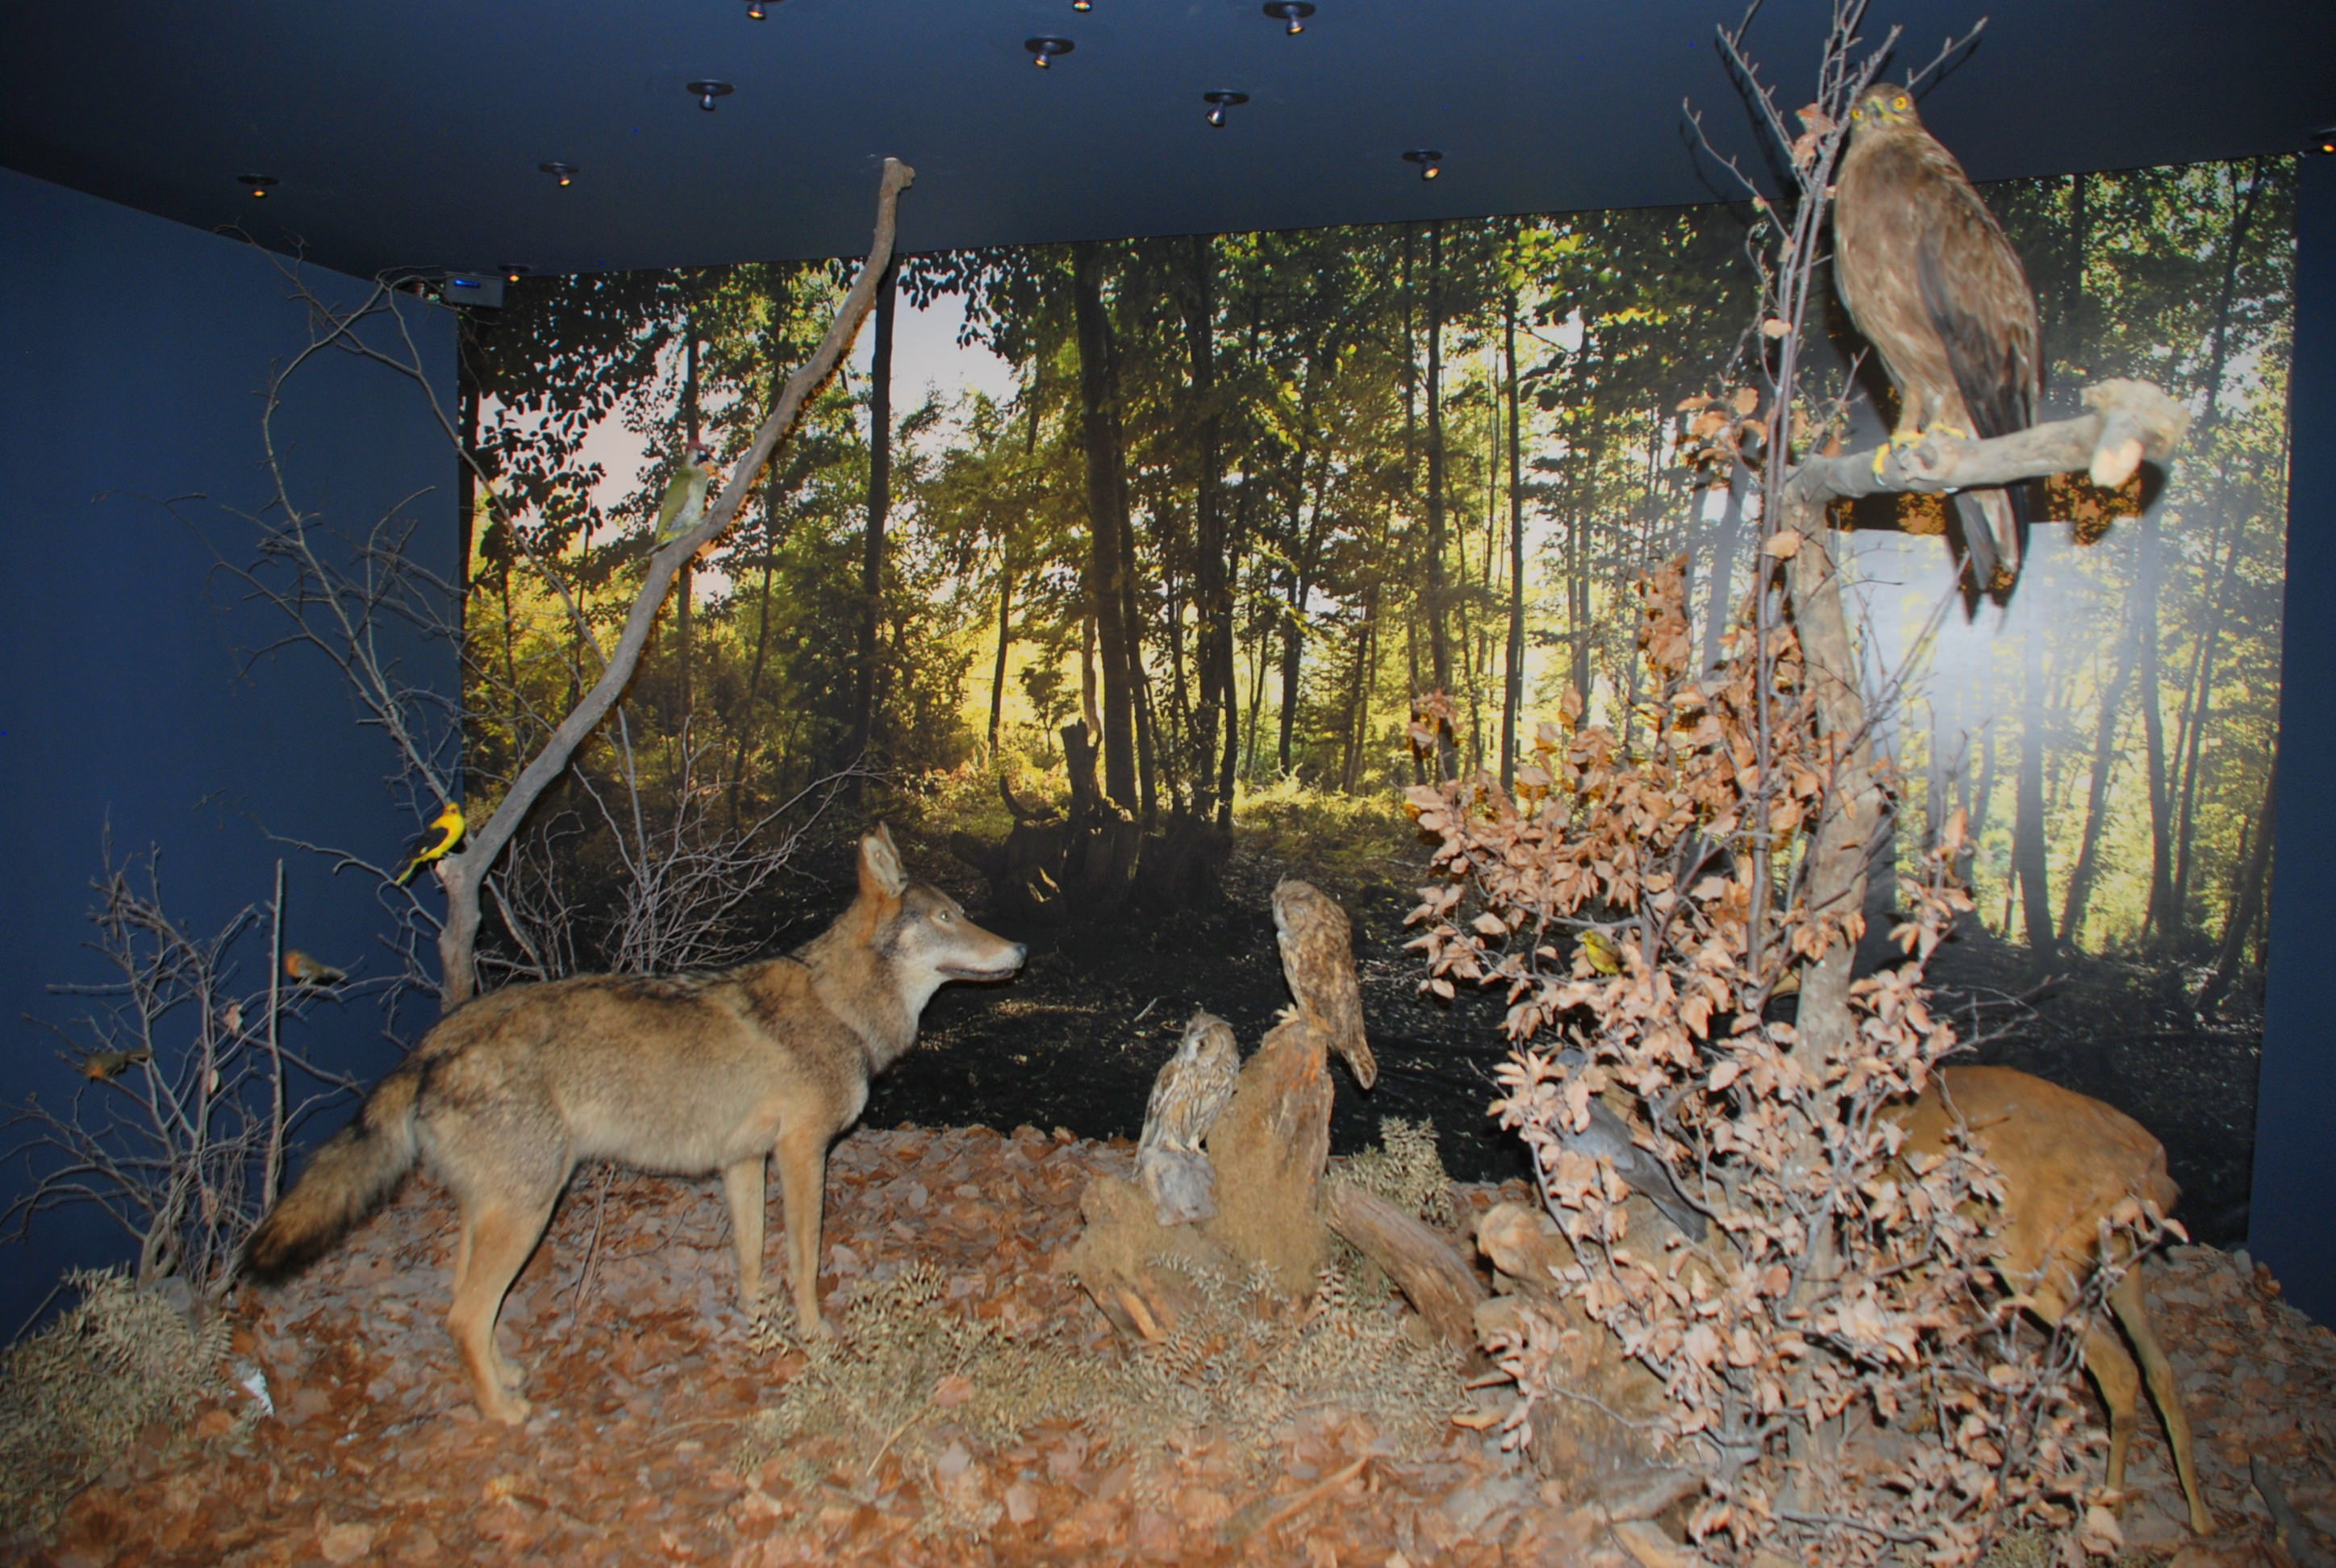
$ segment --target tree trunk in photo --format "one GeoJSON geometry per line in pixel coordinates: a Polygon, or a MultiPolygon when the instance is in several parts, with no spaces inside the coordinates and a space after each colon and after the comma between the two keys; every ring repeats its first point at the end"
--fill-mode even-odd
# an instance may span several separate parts
{"type": "MultiPolygon", "coordinates": [[[[1428,621],[1431,674],[1436,690],[1449,695],[1452,689],[1452,663],[1447,618],[1445,554],[1446,547],[1446,465],[1442,414],[1442,351],[1443,315],[1440,221],[1429,224],[1426,397],[1427,527],[1426,574],[1426,609],[1428,621]]],[[[1439,765],[1445,778],[1453,775],[1456,760],[1455,744],[1448,735],[1439,742],[1439,765]]]]}
{"type": "MultiPolygon", "coordinates": [[[[1292,767],[1295,726],[1300,696],[1306,618],[1309,610],[1312,579],[1319,565],[1330,466],[1326,459],[1317,472],[1310,517],[1300,539],[1292,574],[1289,609],[1284,617],[1278,760],[1280,771],[1287,776],[1292,767]]],[[[1291,518],[1291,533],[1299,537],[1297,510],[1304,506],[1305,438],[1302,430],[1299,457],[1300,492],[1291,518]]],[[[1308,384],[1310,390],[1315,370],[1309,355],[1308,384]]]]}
{"type": "Polygon", "coordinates": [[[2154,506],[2142,518],[2139,529],[2136,620],[2138,696],[2144,725],[2151,816],[2151,872],[2144,934],[2164,940],[2178,940],[2185,922],[2172,896],[2171,858],[2172,827],[2159,673],[2158,606],[2160,562],[2157,510],[2154,506]]]}
{"type": "Polygon", "coordinates": [[[2014,863],[2021,891],[2021,905],[2028,945],[2038,961],[2049,961],[2058,951],[2050,912],[2047,833],[2043,783],[2046,731],[2041,627],[2030,628],[2023,638],[2023,728],[2014,833],[2014,863]]]}
{"type": "Polygon", "coordinates": [[[1292,765],[1292,749],[1302,663],[1301,626],[1311,588],[1302,574],[1294,574],[1290,589],[1290,599],[1282,619],[1281,653],[1280,662],[1280,699],[1278,716],[1277,766],[1280,773],[1287,777],[1292,765]]]}
{"type": "Polygon", "coordinates": [[[1234,636],[1231,563],[1223,508],[1221,448],[1222,419],[1216,402],[1212,283],[1214,244],[1212,237],[1194,236],[1191,241],[1191,273],[1185,297],[1185,323],[1192,395],[1197,414],[1194,548],[1195,665],[1199,696],[1192,732],[1194,813],[1231,827],[1231,780],[1219,778],[1222,732],[1231,726],[1234,699],[1234,636]]]}
{"type": "Polygon", "coordinates": [[[2058,940],[2064,949],[2074,944],[2084,920],[2098,866],[2098,849],[2104,828],[2108,785],[2118,760],[2115,738],[2136,664],[2135,635],[2129,613],[2127,630],[2117,646],[2113,675],[2102,696],[2097,723],[2083,833],[2058,929],[2058,940]]]}
{"type": "Polygon", "coordinates": [[[1011,637],[1011,615],[1014,589],[1014,569],[1010,552],[1010,536],[1001,543],[998,628],[988,731],[988,743],[992,766],[1003,766],[1000,753],[1002,735],[1002,711],[1011,637]]]}
{"type": "Polygon", "coordinates": [[[1128,564],[1122,550],[1127,536],[1125,483],[1113,338],[1103,294],[1102,246],[1091,241],[1074,246],[1073,290],[1076,336],[1080,361],[1081,429],[1085,459],[1091,550],[1086,565],[1086,591],[1101,657],[1104,787],[1114,803],[1132,807],[1139,803],[1134,708],[1134,648],[1126,614],[1128,564]]]}
{"type": "Polygon", "coordinates": [[[1750,488],[1751,473],[1740,458],[1732,458],[1726,500],[1713,534],[1707,594],[1708,605],[1702,641],[1701,667],[1707,671],[1718,667],[1723,654],[1722,641],[1731,618],[1734,565],[1742,539],[1747,497],[1750,488]]]}
{"type": "Polygon", "coordinates": [[[1154,707],[1149,673],[1144,657],[1144,598],[1140,590],[1137,552],[1126,500],[1123,471],[1121,515],[1122,615],[1128,643],[1128,662],[1135,730],[1138,790],[1136,805],[1146,831],[1156,825],[1159,773],[1154,707]]]}
{"type": "Polygon", "coordinates": [[[2247,827],[2251,841],[2243,848],[2234,877],[2224,933],[2214,969],[2200,994],[2196,1007],[2202,1014],[2210,1013],[2232,987],[2244,960],[2246,939],[2266,905],[2276,827],[2275,818],[2277,755],[2275,750],[2272,764],[2267,770],[2260,809],[2247,827]]]}
{"type": "Polygon", "coordinates": [[[873,737],[877,669],[881,619],[884,533],[890,506],[892,430],[891,392],[894,327],[898,295],[896,262],[880,281],[875,305],[870,394],[870,462],[866,521],[863,537],[855,688],[850,750],[854,756],[864,755],[873,737]]]}
{"type": "Polygon", "coordinates": [[[1501,750],[1501,775],[1504,790],[1513,789],[1523,685],[1525,649],[1525,549],[1522,486],[1522,447],[1518,366],[1516,357],[1517,294],[1512,288],[1503,299],[1508,429],[1508,457],[1510,594],[1501,750]]]}

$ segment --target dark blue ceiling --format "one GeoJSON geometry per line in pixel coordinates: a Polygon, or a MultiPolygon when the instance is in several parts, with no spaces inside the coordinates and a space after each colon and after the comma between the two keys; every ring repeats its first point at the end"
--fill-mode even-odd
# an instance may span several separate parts
{"type": "MultiPolygon", "coordinates": [[[[599,0],[154,5],[118,0],[10,0],[0,44],[0,163],[203,228],[238,221],[264,241],[358,274],[398,267],[580,270],[848,254],[865,249],[877,163],[893,153],[920,170],[901,219],[907,248],[1698,201],[1733,193],[1688,144],[1680,103],[1692,99],[1725,144],[1746,149],[1746,115],[1712,41],[1738,0],[1323,0],[1302,37],[1290,37],[1251,0],[1098,0],[1082,15],[1066,0],[768,0],[768,20],[748,20],[743,0],[599,0]],[[1222,131],[1204,125],[1202,93],[1223,87],[1250,93],[1222,131]],[[1076,52],[1041,73],[1022,44],[1038,33],[1073,38],[1076,52]],[[1424,184],[1399,154],[1420,145],[1445,152],[1445,178],[1424,184]],[[705,76],[737,88],[706,114],[682,85],[705,76]],[[281,180],[264,202],[241,193],[241,172],[281,180]],[[537,170],[547,159],[580,167],[569,190],[537,170]]],[[[2294,151],[2336,118],[2336,3],[2206,4],[2156,0],[2020,0],[1998,6],[1977,49],[1925,101],[1928,120],[1980,180],[2294,151]]],[[[1752,34],[1787,107],[1807,99],[1824,0],[1770,0],[1752,34]]],[[[1980,18],[1980,0],[1918,0],[1873,13],[1870,33],[1903,22],[1903,66],[1980,18]]]]}

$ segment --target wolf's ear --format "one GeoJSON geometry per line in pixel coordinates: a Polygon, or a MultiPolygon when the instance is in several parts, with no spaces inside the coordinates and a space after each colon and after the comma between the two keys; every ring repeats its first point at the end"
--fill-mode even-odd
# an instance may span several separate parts
{"type": "Polygon", "coordinates": [[[860,881],[862,893],[897,899],[906,889],[908,881],[888,827],[881,823],[861,841],[860,881]]]}

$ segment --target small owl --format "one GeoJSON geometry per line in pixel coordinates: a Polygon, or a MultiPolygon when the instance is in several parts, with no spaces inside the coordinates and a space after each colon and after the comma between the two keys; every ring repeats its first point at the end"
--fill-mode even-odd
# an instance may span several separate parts
{"type": "Polygon", "coordinates": [[[1301,1015],[1321,1034],[1326,1044],[1346,1060],[1362,1088],[1369,1089],[1376,1081],[1376,1063],[1366,1037],[1349,921],[1340,908],[1326,895],[1304,881],[1286,879],[1277,885],[1272,901],[1285,978],[1301,1015]]]}
{"type": "Polygon", "coordinates": [[[1186,1026],[1176,1050],[1156,1076],[1138,1147],[1137,1163],[1140,1183],[1153,1201],[1162,1224],[1172,1225],[1212,1217],[1216,1213],[1212,1200],[1213,1172],[1201,1144],[1231,1096],[1241,1065],[1236,1037],[1227,1022],[1204,1011],[1196,1011],[1186,1026]]]}

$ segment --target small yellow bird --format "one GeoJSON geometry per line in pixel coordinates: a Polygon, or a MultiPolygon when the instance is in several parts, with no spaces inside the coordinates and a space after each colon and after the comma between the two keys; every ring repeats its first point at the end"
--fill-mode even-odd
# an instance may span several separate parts
{"type": "Polygon", "coordinates": [[[406,886],[424,866],[443,857],[461,841],[466,830],[466,823],[459,804],[449,803],[431,823],[429,831],[415,841],[414,860],[395,880],[396,886],[406,886]]]}
{"type": "Polygon", "coordinates": [[[1621,949],[1612,937],[1603,930],[1590,927],[1582,931],[1579,940],[1579,947],[1597,973],[1609,976],[1619,974],[1624,966],[1621,949]]]}
{"type": "Polygon", "coordinates": [[[110,1082],[130,1066],[151,1061],[153,1054],[148,1047],[140,1047],[128,1050],[98,1052],[84,1058],[80,1066],[83,1076],[94,1082],[110,1082]]]}

